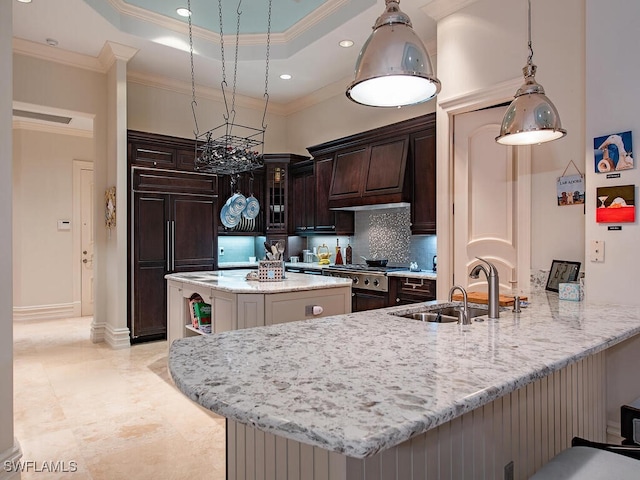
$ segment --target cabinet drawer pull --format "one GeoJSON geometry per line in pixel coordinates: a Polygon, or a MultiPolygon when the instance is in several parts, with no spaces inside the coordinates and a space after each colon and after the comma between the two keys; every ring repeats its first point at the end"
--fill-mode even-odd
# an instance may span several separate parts
{"type": "Polygon", "coordinates": [[[414,283],[409,281],[409,278],[405,278],[404,286],[406,287],[410,287],[414,289],[418,287],[420,287],[424,286],[424,281],[423,279],[419,279],[419,282],[421,283],[414,283]]]}

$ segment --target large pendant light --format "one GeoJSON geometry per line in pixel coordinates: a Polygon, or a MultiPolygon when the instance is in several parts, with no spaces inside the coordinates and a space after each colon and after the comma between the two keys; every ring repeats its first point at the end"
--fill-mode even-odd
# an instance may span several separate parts
{"type": "Polygon", "coordinates": [[[355,69],[355,80],[347,87],[346,96],[354,102],[370,106],[385,107],[397,107],[422,103],[434,97],[441,89],[440,81],[435,77],[427,50],[412,28],[410,18],[399,9],[399,0],[386,0],[385,12],[376,20],[373,31],[360,52],[355,69]]]}
{"type": "Polygon", "coordinates": [[[531,40],[531,0],[528,0],[528,42],[529,54],[527,63],[523,69],[525,82],[517,91],[514,99],[505,113],[500,130],[500,135],[495,139],[498,143],[506,145],[528,145],[544,143],[564,137],[567,132],[562,128],[558,112],[555,106],[545,94],[544,88],[536,82],[535,75],[537,67],[532,63],[533,52],[531,40]]]}

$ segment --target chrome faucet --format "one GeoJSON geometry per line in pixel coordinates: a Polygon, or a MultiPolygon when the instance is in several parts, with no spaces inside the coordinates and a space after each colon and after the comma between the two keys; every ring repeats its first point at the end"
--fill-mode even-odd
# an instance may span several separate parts
{"type": "Polygon", "coordinates": [[[465,325],[471,325],[470,319],[468,313],[468,302],[466,290],[462,286],[455,285],[450,289],[449,294],[449,302],[453,301],[452,300],[453,292],[458,289],[462,293],[463,297],[463,306],[461,310],[459,310],[458,324],[465,325]]]}
{"type": "Polygon", "coordinates": [[[488,285],[488,318],[493,319],[499,318],[499,278],[497,269],[493,264],[482,258],[476,257],[479,260],[487,265],[489,269],[488,271],[482,264],[479,264],[474,267],[469,274],[470,278],[478,279],[480,271],[484,273],[487,279],[488,285]]]}

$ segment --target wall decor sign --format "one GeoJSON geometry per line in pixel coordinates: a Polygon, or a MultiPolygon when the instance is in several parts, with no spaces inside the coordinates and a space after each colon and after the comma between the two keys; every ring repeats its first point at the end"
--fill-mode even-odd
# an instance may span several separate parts
{"type": "Polygon", "coordinates": [[[623,132],[594,138],[594,151],[595,173],[605,173],[617,170],[626,170],[634,167],[634,161],[632,155],[632,131],[623,132]]]}
{"type": "Polygon", "coordinates": [[[623,186],[597,187],[596,192],[597,199],[596,218],[597,223],[627,223],[635,221],[635,185],[625,185],[623,186]]]}
{"type": "Polygon", "coordinates": [[[557,198],[558,206],[562,206],[584,204],[585,198],[584,177],[580,174],[575,174],[577,175],[562,176],[557,179],[557,198]]]}

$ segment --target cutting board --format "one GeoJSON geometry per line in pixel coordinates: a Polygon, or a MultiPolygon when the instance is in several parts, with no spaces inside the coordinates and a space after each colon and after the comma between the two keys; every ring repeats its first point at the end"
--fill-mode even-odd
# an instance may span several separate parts
{"type": "MultiPolygon", "coordinates": [[[[488,294],[485,292],[467,292],[467,298],[469,303],[488,304],[488,294]]],[[[513,306],[514,302],[514,296],[499,295],[499,306],[513,306]]],[[[461,293],[457,293],[452,296],[452,300],[458,301],[462,301],[463,297],[461,293]]],[[[526,301],[529,299],[525,296],[521,296],[520,299],[522,301],[526,301]]]]}

